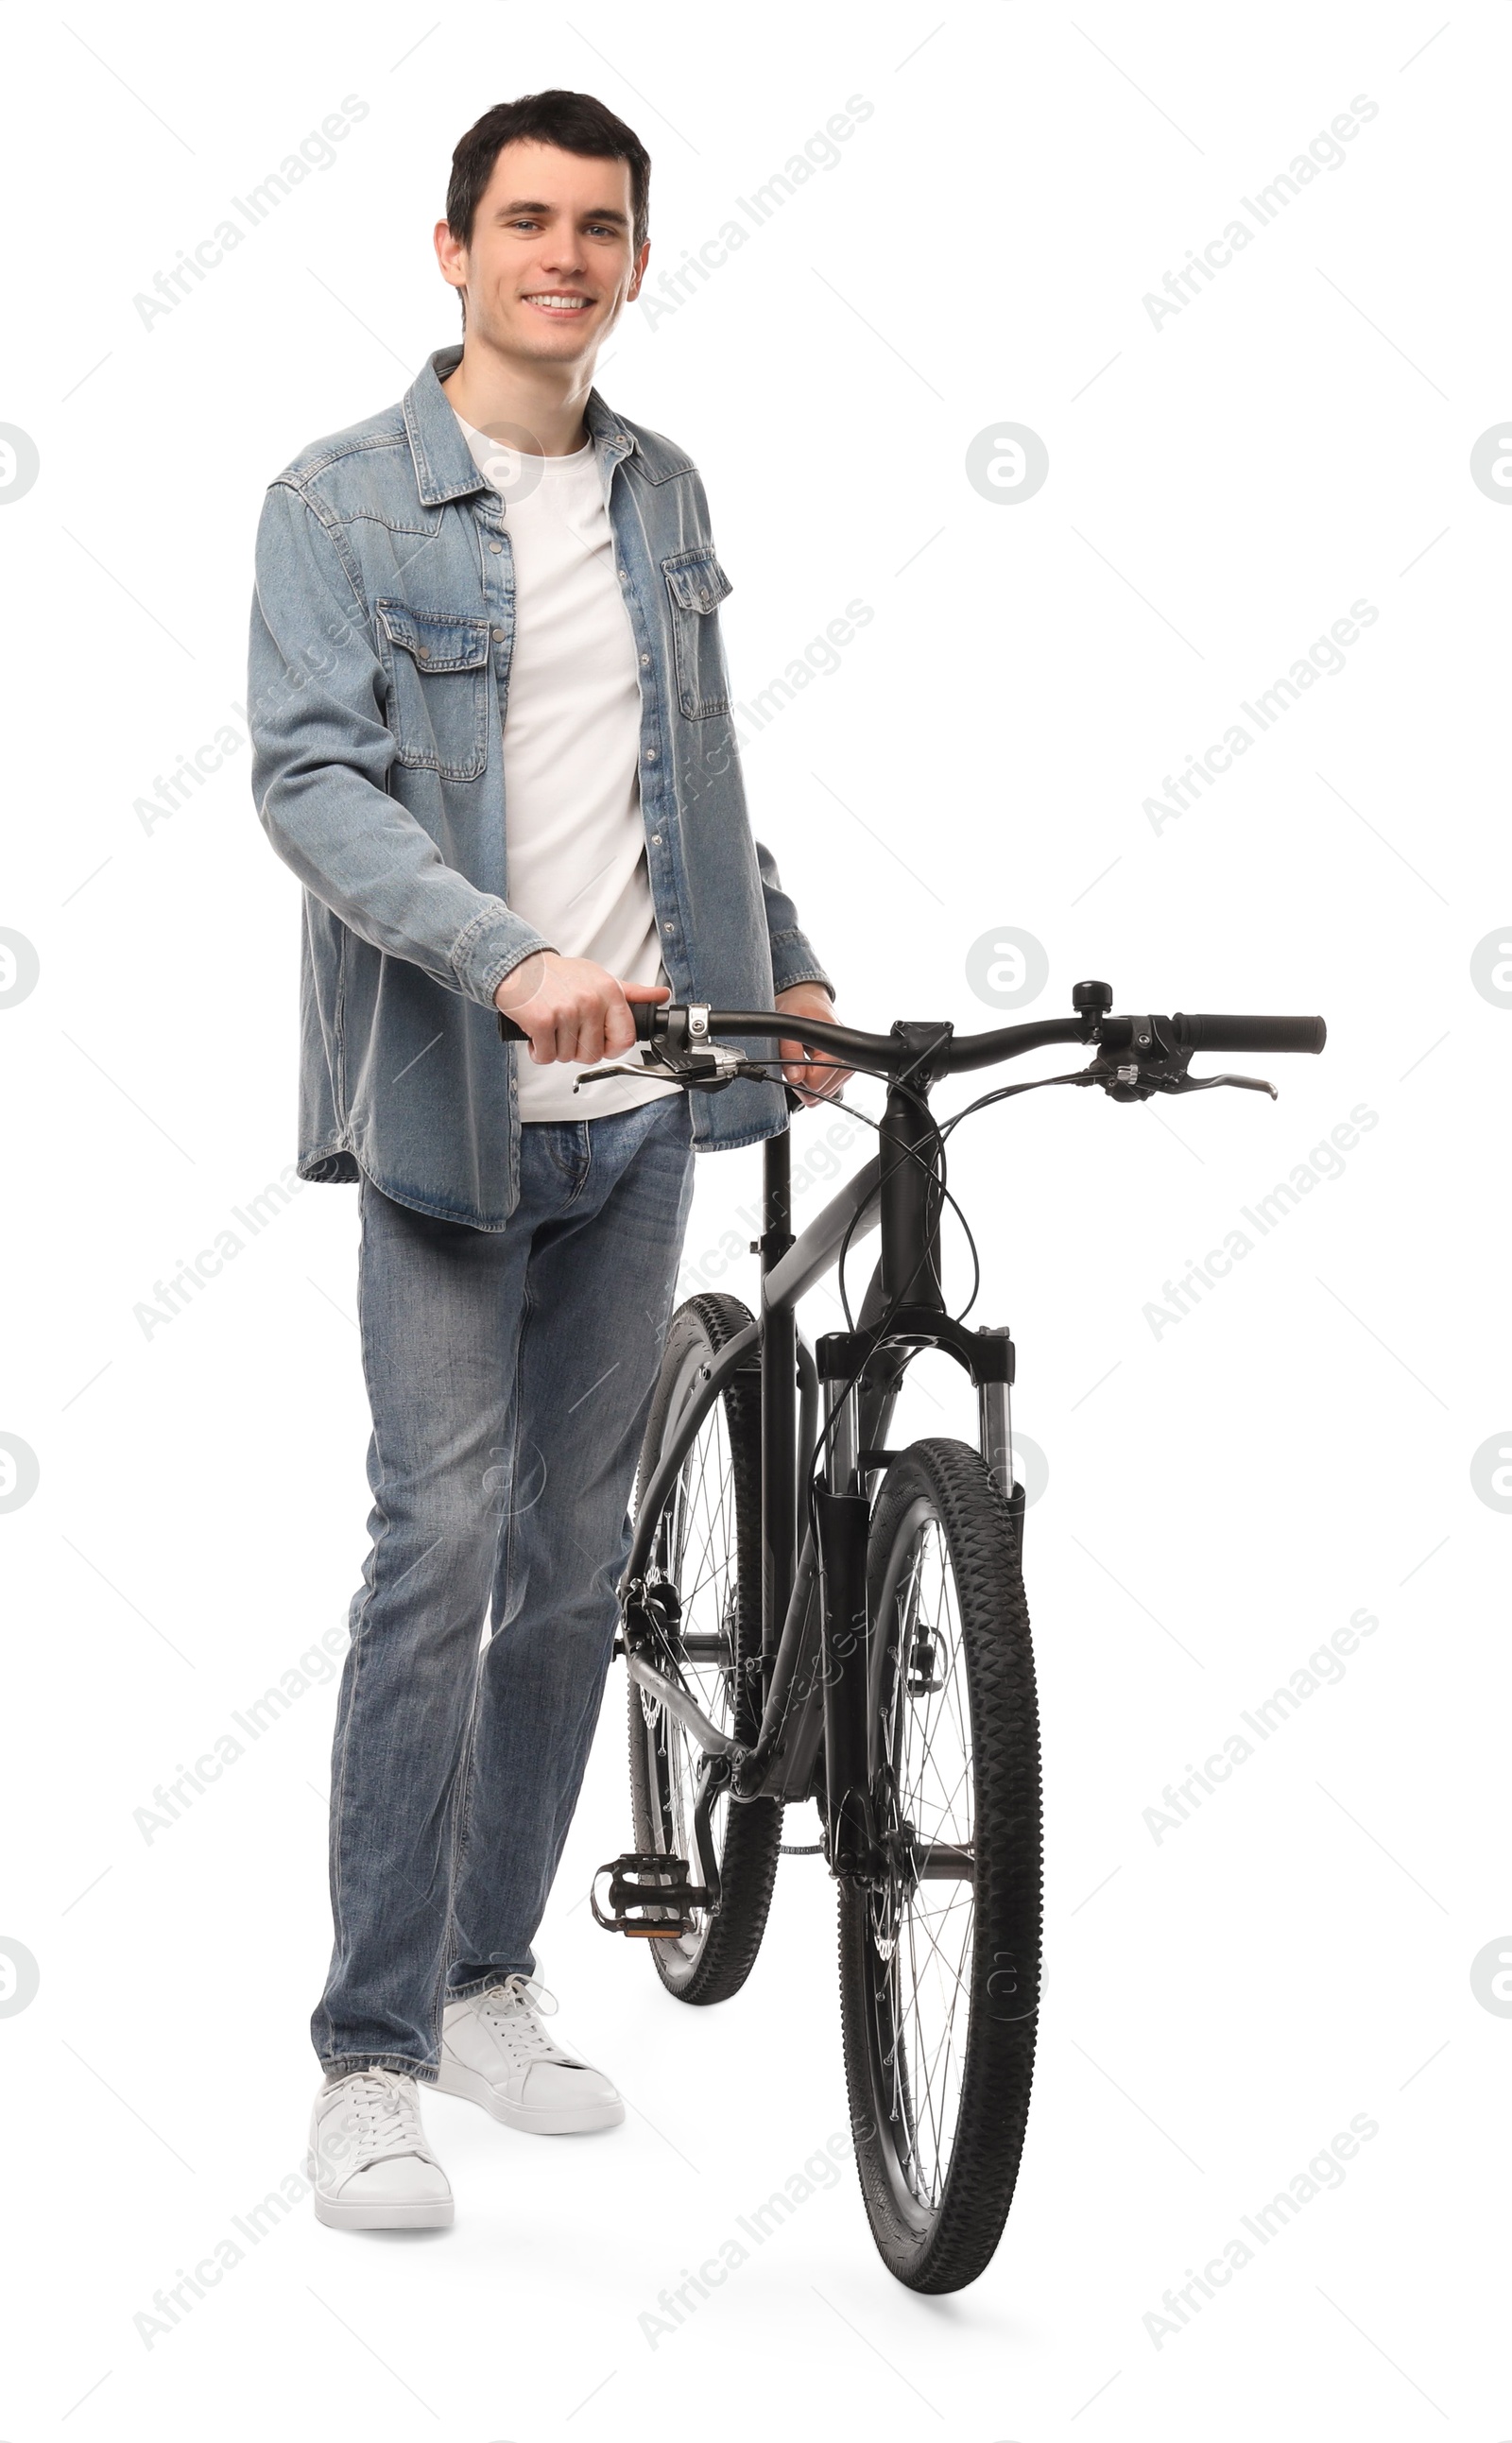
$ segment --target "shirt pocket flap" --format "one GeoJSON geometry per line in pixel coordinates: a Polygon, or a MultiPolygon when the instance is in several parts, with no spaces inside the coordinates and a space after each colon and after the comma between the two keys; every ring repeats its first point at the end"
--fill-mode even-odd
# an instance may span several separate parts
{"type": "Polygon", "coordinates": [[[390,641],[407,652],[424,671],[456,671],[478,668],[488,661],[489,643],[489,621],[460,614],[417,611],[396,599],[378,598],[374,608],[390,641]]]}
{"type": "Polygon", "coordinates": [[[683,610],[700,614],[710,614],[732,591],[731,582],[710,546],[701,546],[663,560],[663,570],[673,600],[683,610]]]}

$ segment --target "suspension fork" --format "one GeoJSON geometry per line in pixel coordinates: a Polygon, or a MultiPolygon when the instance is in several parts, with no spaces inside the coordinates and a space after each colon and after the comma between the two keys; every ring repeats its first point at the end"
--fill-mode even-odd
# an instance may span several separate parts
{"type": "Polygon", "coordinates": [[[868,1784],[868,1699],[870,1680],[870,1644],[866,1587],[870,1505],[859,1466],[858,1429],[859,1398],[845,1334],[821,1336],[816,1347],[816,1361],[825,1401],[827,1432],[824,1478],[813,1487],[821,1592],[821,1665],[826,1817],[831,1871],[841,1878],[866,1873],[874,1863],[876,1845],[868,1784]]]}
{"type": "Polygon", "coordinates": [[[984,1347],[982,1366],[991,1365],[1001,1345],[1001,1370],[977,1372],[979,1446],[983,1460],[1005,1499],[1011,1499],[1014,1480],[1011,1418],[1012,1346],[1007,1328],[978,1327],[979,1339],[993,1345],[990,1352],[984,1347]]]}
{"type": "MultiPolygon", "coordinates": [[[[797,1386],[797,1320],[793,1306],[772,1306],[764,1313],[761,1337],[762,1687],[753,1716],[760,1718],[793,1588],[798,1517],[796,1391],[797,1386]]],[[[757,1243],[764,1280],[792,1245],[790,1126],[764,1142],[763,1233],[757,1243]]]]}

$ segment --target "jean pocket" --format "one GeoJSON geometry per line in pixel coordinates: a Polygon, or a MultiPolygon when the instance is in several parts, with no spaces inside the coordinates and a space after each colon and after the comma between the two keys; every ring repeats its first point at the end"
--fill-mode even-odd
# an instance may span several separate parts
{"type": "Polygon", "coordinates": [[[662,566],[671,600],[675,667],[680,707],[685,717],[701,719],[728,712],[728,683],[716,615],[718,605],[733,590],[710,545],[699,545],[663,559],[662,566]]]}
{"type": "Polygon", "coordinates": [[[444,780],[473,780],[482,775],[487,765],[489,730],[489,628],[488,620],[465,614],[417,610],[392,598],[375,600],[388,695],[388,722],[401,764],[433,770],[444,780]]]}

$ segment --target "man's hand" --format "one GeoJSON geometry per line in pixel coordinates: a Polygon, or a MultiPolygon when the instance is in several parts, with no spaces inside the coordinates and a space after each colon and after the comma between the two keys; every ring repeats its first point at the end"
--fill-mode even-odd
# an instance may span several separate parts
{"type": "MultiPolygon", "coordinates": [[[[837,1056],[821,1049],[812,1061],[805,1060],[805,1052],[815,1049],[804,1045],[800,1035],[796,1039],[783,1038],[778,1047],[785,1079],[808,1105],[839,1093],[853,1073],[843,1067],[828,1065],[837,1056]]],[[[804,983],[776,994],[775,1008],[795,1018],[834,1019],[834,1004],[826,988],[816,983],[804,983]]]]}
{"type": "Polygon", "coordinates": [[[596,963],[549,950],[530,955],[510,972],[496,989],[494,1005],[529,1035],[531,1059],[539,1065],[569,1060],[588,1067],[625,1053],[637,1040],[630,1002],[660,1002],[670,998],[668,987],[622,983],[596,963]]]}

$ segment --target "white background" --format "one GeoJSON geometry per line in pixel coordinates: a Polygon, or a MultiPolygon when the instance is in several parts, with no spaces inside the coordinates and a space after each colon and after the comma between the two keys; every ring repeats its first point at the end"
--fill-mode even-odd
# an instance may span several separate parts
{"type": "MultiPolygon", "coordinates": [[[[0,1517],[7,1585],[4,1935],[40,1963],[36,1999],[0,2022],[9,2115],[5,2434],[535,2438],[868,2427],[993,2443],[1099,2437],[1503,2434],[1506,2021],[1476,2000],[1469,1963],[1505,1931],[1506,1517],[1472,1489],[1471,1455],[1508,1426],[1502,1232],[1507,1014],[1471,983],[1471,952],[1506,921],[1504,514],[1469,478],[1470,448],[1506,410],[1505,6],[1114,6],[611,10],[534,9],[29,11],[11,24],[4,420],[33,438],[41,475],[0,509],[10,845],[0,922],[36,947],[40,983],[0,1011],[10,1148],[3,1429],[36,1453],[39,1489],[0,1517]],[[1021,1423],[1050,1466],[1025,1537],[1046,1736],[1048,1985],[1035,2106],[1014,2214],[989,2272],[950,2300],[906,2294],[874,2255],[850,2166],[655,2349],[638,2319],[844,2124],[831,1889],[818,1860],[784,1861],[764,1954],[738,2000],[684,2011],[581,1904],[591,1869],[629,1836],[618,1672],[540,1948],[567,2037],[616,2075],[635,2108],[612,2136],[542,2143],[439,2097],[424,2107],[459,2200],[451,2233],[354,2237],[317,2229],[306,2201],[148,2348],[133,2321],[300,2162],[316,2073],[306,2026],[325,1969],[324,1795],[334,1682],[313,1688],[169,1829],[145,1842],[133,1813],[346,1614],[367,1512],[351,1190],[307,1187],[177,1319],[145,1336],[133,1309],[293,1159],[298,891],[255,823],[244,752],[150,833],[133,807],[241,701],[254,529],[264,486],[304,442],[391,401],[458,325],[430,245],[456,138],[492,101],[557,83],[599,92],[653,149],[653,284],[857,95],[874,114],[725,268],[653,327],[633,311],[609,345],[604,395],[696,454],[734,591],[724,618],[737,694],[763,689],[855,597],[875,618],[748,747],[753,812],[857,1021],[999,1022],[966,980],[970,946],[1010,925],[1045,946],[1044,1015],[1095,974],[1125,1008],[1323,1011],[1324,1056],[1258,1063],[1282,1089],[1131,1110],[1066,1092],[1010,1102],[960,1133],[951,1174],[981,1244],[984,1318],[1014,1326],[1021,1423]],[[1379,617],[1198,805],[1156,834],[1142,802],[1361,598],[1379,617]],[[1357,1608],[1379,1629],[1189,1820],[1156,1843],[1143,1815],[1357,1608]],[[369,115],[241,248],[149,329],[132,302],[351,94],[369,115]],[[1193,1312],[1156,1337],[1142,1311],[1360,1103],[1378,1125],[1193,1312]],[[1143,2321],[1357,2114],[1379,2131],[1323,2194],[1172,2337],[1143,2321]],[[1361,95],[1378,113],[1228,267],[1157,330],[1141,302],[1361,95]],[[968,445],[1005,417],[1042,436],[1051,472],[1033,500],[984,499],[966,480],[968,445]]],[[[756,1188],[754,1154],[702,1163],[688,1257],[701,1262],[756,1188]]],[[[922,1430],[970,1429],[953,1383],[919,1380],[922,1430]]]]}

